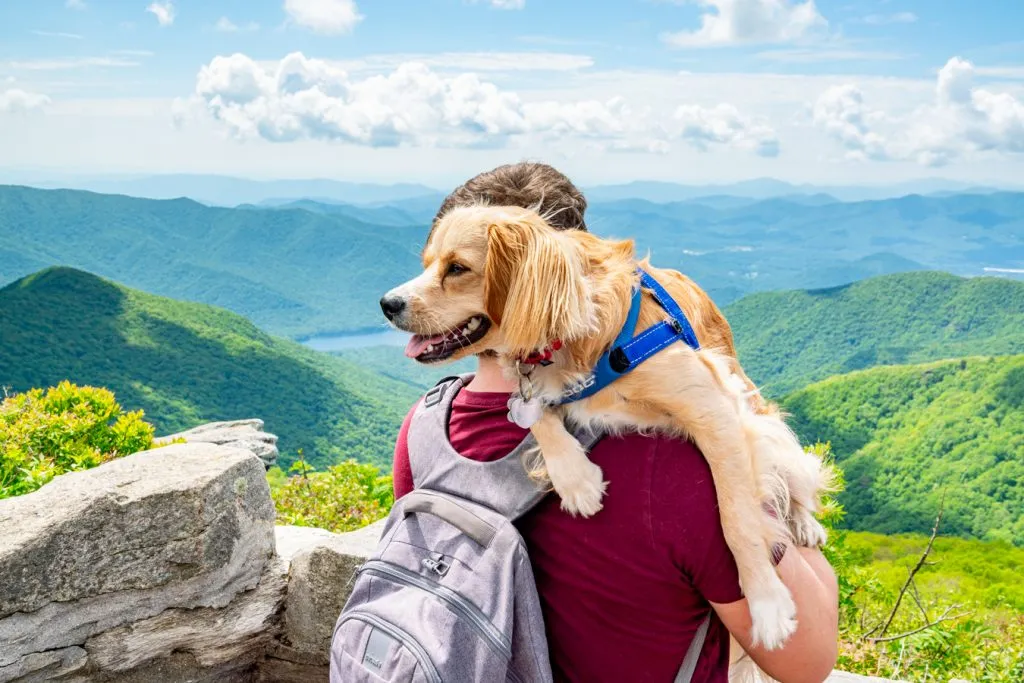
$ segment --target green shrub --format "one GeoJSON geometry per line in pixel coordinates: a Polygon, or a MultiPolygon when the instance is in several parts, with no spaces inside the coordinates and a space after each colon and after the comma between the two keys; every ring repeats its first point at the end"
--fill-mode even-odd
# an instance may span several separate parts
{"type": "Polygon", "coordinates": [[[299,455],[300,459],[291,466],[292,476],[288,476],[279,468],[271,468],[267,475],[277,512],[279,524],[320,527],[333,532],[343,532],[357,529],[386,516],[394,501],[391,475],[382,473],[376,466],[349,460],[330,467],[321,472],[315,472],[299,455]]]}
{"type": "Polygon", "coordinates": [[[113,393],[104,388],[80,387],[66,381],[48,389],[34,389],[24,393],[6,396],[0,405],[0,499],[34,491],[57,476],[66,472],[91,468],[111,459],[152,448],[154,428],[145,422],[141,411],[124,413],[113,393]]]}

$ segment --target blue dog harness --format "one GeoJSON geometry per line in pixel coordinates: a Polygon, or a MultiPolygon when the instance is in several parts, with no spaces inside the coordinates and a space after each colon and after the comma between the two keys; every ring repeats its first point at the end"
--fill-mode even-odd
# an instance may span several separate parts
{"type": "Polygon", "coordinates": [[[652,276],[639,267],[640,286],[634,290],[630,309],[623,328],[609,349],[598,360],[591,374],[582,384],[566,393],[557,404],[562,405],[590,397],[631,371],[647,359],[677,341],[682,341],[695,350],[699,350],[700,346],[696,336],[684,312],[671,296],[652,276]],[[634,337],[634,332],[638,321],[644,288],[648,288],[657,303],[668,313],[668,319],[659,322],[634,337]]]}

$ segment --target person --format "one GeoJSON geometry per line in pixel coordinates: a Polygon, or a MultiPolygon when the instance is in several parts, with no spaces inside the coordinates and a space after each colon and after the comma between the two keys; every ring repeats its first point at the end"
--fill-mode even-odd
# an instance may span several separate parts
{"type": "MultiPolygon", "coordinates": [[[[608,486],[602,511],[587,519],[564,514],[554,493],[516,523],[527,547],[539,591],[555,680],[568,682],[663,683],[673,679],[694,636],[711,606],[712,618],[693,680],[713,682],[728,680],[730,633],[762,670],[783,683],[822,682],[830,673],[837,657],[837,583],[833,571],[819,549],[785,548],[775,558],[780,576],[794,596],[798,611],[798,629],[782,648],[770,651],[750,646],[750,614],[739,585],[737,570],[720,528],[714,484],[707,463],[692,442],[665,436],[632,434],[604,437],[592,450],[589,457],[602,468],[608,486]]],[[[452,208],[481,202],[539,209],[557,229],[585,229],[586,200],[570,180],[551,166],[519,162],[478,175],[452,192],[442,205],[434,222],[452,208]]],[[[507,420],[507,401],[515,386],[506,379],[494,355],[481,354],[473,380],[455,397],[448,424],[450,442],[464,458],[490,462],[509,454],[529,433],[507,420]]],[[[398,434],[394,460],[394,491],[397,499],[413,489],[407,440],[411,411],[398,434]]]]}

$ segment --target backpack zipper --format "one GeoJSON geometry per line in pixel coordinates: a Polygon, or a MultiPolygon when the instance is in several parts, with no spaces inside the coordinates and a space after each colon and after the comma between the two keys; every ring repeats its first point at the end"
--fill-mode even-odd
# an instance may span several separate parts
{"type": "Polygon", "coordinates": [[[371,614],[359,611],[351,613],[339,622],[335,628],[332,637],[332,641],[343,624],[350,620],[362,621],[371,626],[377,628],[401,643],[405,648],[411,652],[423,670],[430,683],[443,683],[439,673],[426,651],[412,636],[402,629],[371,614]]]}
{"type": "Polygon", "coordinates": [[[357,571],[372,573],[428,592],[450,605],[459,613],[465,617],[495,652],[507,660],[511,659],[511,645],[505,636],[481,611],[477,606],[463,596],[448,588],[406,569],[381,560],[369,560],[357,571]]]}

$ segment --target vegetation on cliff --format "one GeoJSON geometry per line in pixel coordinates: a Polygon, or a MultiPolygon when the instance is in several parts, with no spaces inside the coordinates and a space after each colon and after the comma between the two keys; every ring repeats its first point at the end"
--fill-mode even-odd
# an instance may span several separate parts
{"type": "Polygon", "coordinates": [[[124,412],[109,390],[91,387],[78,387],[66,381],[46,390],[35,389],[20,394],[4,395],[0,401],[0,499],[34,491],[57,476],[66,472],[91,468],[117,457],[148,449],[153,443],[153,427],[145,422],[141,411],[124,412]]]}

